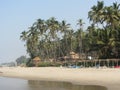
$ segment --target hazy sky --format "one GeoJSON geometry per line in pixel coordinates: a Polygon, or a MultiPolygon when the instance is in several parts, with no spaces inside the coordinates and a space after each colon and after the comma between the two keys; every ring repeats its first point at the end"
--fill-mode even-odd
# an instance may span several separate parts
{"type": "MultiPolygon", "coordinates": [[[[2,62],[6,62],[15,61],[16,59],[22,55],[27,55],[26,52],[26,50],[24,46],[24,42],[21,41],[19,37],[21,32],[28,29],[38,18],[45,19],[45,20],[49,18],[54,16],[57,20],[61,20],[65,19],[67,22],[72,24],[73,28],[76,27],[76,23],[78,19],[84,19],[82,20],[86,23],[86,27],[89,23],[88,19],[87,21],[88,13],[88,12],[93,5],[97,4],[97,0],[0,0],[0,63],[2,62]]],[[[120,0],[104,0],[106,6],[107,5],[111,5],[113,2],[117,1],[116,2],[120,3],[120,0]]]]}

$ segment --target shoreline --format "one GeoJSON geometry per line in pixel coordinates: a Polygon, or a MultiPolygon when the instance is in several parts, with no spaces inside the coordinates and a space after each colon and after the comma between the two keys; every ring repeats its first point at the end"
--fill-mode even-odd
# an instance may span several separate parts
{"type": "Polygon", "coordinates": [[[107,90],[120,90],[120,69],[108,68],[103,69],[89,68],[83,68],[79,69],[71,68],[52,67],[34,67],[30,68],[26,67],[1,67],[0,70],[0,76],[4,77],[19,78],[29,80],[34,80],[51,81],[56,81],[69,82],[73,84],[84,85],[96,85],[103,86],[107,88],[109,89],[107,90]]]}

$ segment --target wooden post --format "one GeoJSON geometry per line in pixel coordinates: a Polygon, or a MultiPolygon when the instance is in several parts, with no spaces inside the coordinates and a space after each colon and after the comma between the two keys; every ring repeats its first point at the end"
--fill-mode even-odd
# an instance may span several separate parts
{"type": "Polygon", "coordinates": [[[114,67],[114,60],[112,60],[112,67],[114,67]]]}
{"type": "Polygon", "coordinates": [[[96,66],[96,59],[95,61],[95,68],[96,66]]]}
{"type": "Polygon", "coordinates": [[[109,60],[107,60],[107,65],[109,68],[109,60]]]}
{"type": "Polygon", "coordinates": [[[118,60],[116,60],[117,64],[118,67],[118,60]]]}
{"type": "Polygon", "coordinates": [[[84,61],[84,68],[85,66],[85,59],[84,61]]]}
{"type": "Polygon", "coordinates": [[[99,67],[100,65],[100,59],[99,61],[99,67]]]}

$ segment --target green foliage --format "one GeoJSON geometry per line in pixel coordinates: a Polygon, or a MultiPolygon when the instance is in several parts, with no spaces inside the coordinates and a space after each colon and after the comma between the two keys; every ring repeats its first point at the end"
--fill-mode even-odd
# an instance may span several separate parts
{"type": "Polygon", "coordinates": [[[22,64],[26,64],[28,62],[28,58],[25,57],[27,56],[20,56],[20,57],[16,59],[16,60],[18,66],[22,64]]]}
{"type": "Polygon", "coordinates": [[[47,62],[40,62],[38,65],[38,67],[57,67],[61,65],[60,63],[47,62]]]}
{"type": "Polygon", "coordinates": [[[27,67],[34,67],[35,65],[35,64],[31,62],[27,64],[27,67]]]}
{"type": "MultiPolygon", "coordinates": [[[[91,23],[91,25],[89,25],[86,31],[83,27],[85,23],[81,20],[83,19],[79,19],[77,25],[79,25],[79,27],[77,30],[73,30],[68,22],[67,24],[65,20],[60,21],[56,20],[57,19],[53,17],[46,20],[40,19],[39,19],[30,27],[28,31],[23,31],[21,34],[20,38],[24,41],[26,42],[27,51],[32,59],[33,58],[37,56],[38,56],[43,60],[47,60],[52,59],[56,60],[57,59],[60,57],[68,56],[71,50],[72,51],[73,51],[80,54],[83,53],[87,56],[87,55],[91,55],[95,56],[99,58],[120,58],[120,12],[120,7],[119,9],[120,4],[114,3],[112,4],[114,5],[106,6],[104,5],[104,1],[99,1],[98,0],[97,5],[92,6],[90,11],[88,13],[88,17],[91,23]]],[[[54,66],[53,63],[42,63],[38,65],[41,66],[54,66]]]]}

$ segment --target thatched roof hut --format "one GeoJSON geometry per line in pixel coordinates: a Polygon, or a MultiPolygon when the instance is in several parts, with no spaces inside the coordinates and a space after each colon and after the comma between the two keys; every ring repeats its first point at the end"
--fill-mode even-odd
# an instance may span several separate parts
{"type": "Polygon", "coordinates": [[[75,55],[75,52],[71,51],[70,54],[71,55],[75,55]]]}
{"type": "Polygon", "coordinates": [[[33,63],[36,65],[34,66],[38,66],[38,65],[41,60],[39,57],[35,57],[34,59],[33,57],[33,63]]]}
{"type": "Polygon", "coordinates": [[[40,61],[42,60],[38,57],[36,57],[32,59],[34,60],[32,61],[40,61]]]}
{"type": "Polygon", "coordinates": [[[74,52],[70,52],[70,57],[73,59],[79,59],[79,55],[78,54],[74,52]]]}

